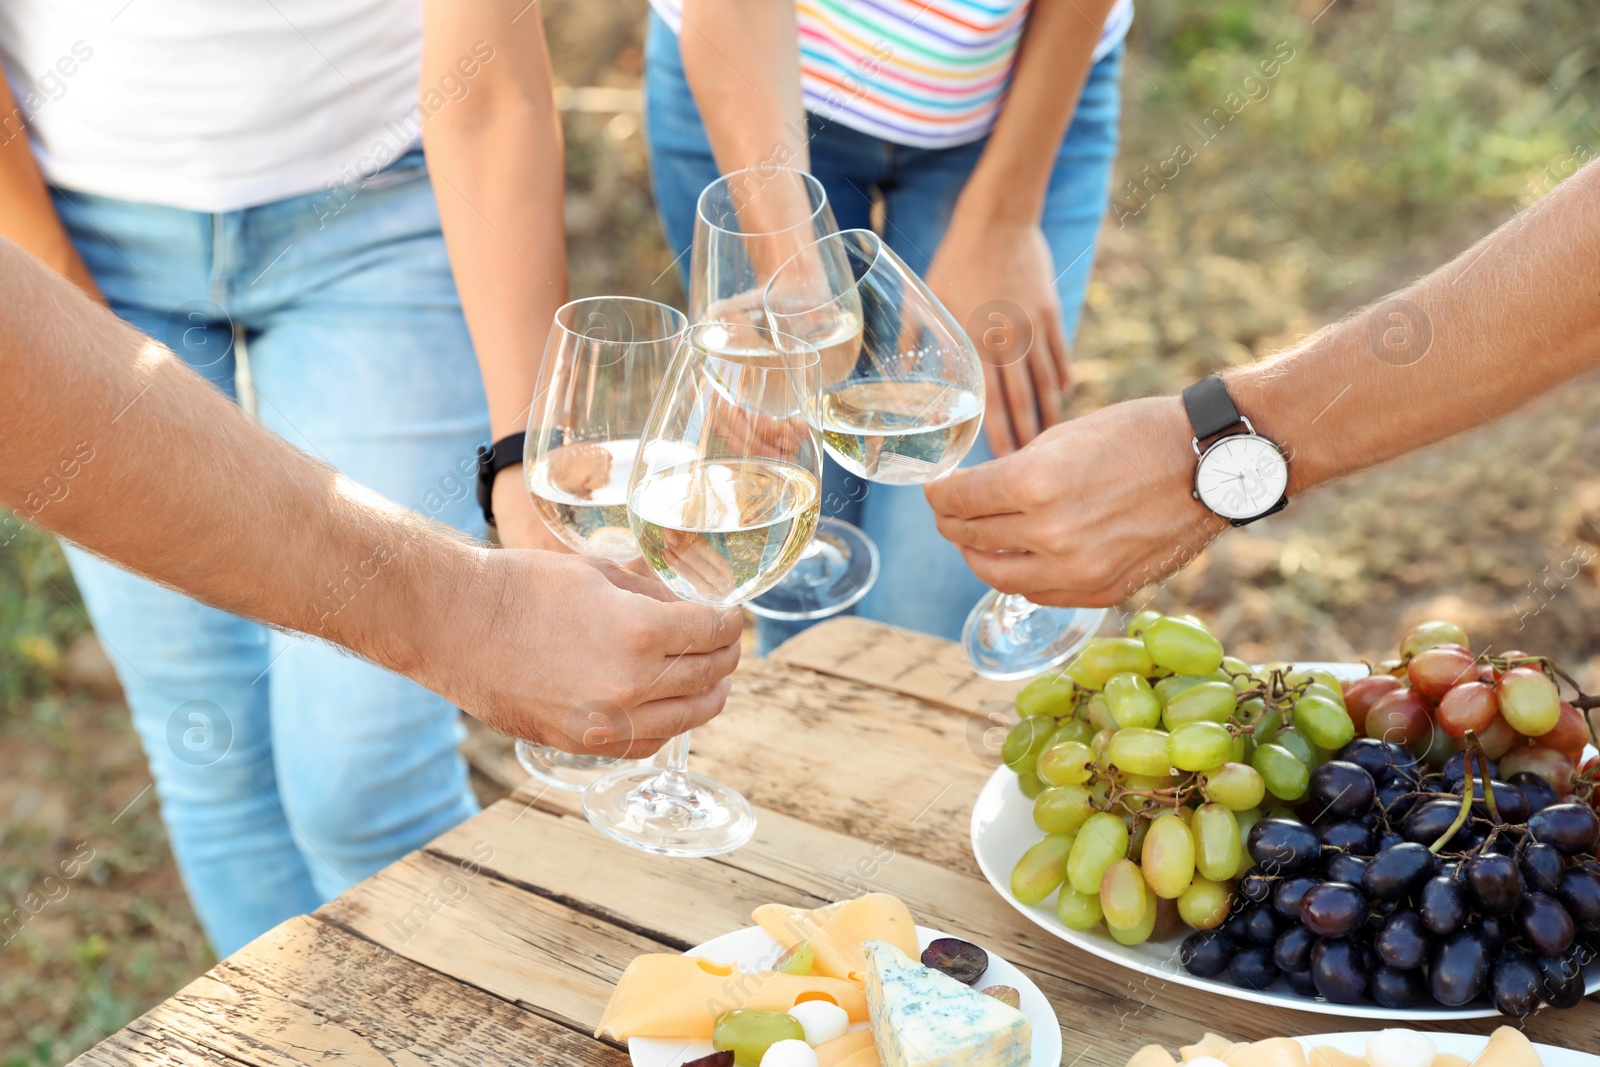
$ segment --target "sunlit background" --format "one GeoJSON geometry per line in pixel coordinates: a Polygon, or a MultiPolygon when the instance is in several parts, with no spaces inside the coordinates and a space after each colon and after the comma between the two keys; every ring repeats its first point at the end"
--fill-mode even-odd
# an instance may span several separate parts
{"type": "MultiPolygon", "coordinates": [[[[1262,356],[1430,269],[1521,210],[1600,151],[1600,21],[1586,0],[1270,0],[1141,0],[1124,78],[1126,110],[1114,213],[1108,218],[1077,348],[1077,409],[1180,387],[1207,372],[1262,356]],[[1264,79],[1260,64],[1276,57],[1278,74],[1264,79]]],[[[1228,537],[1156,594],[1156,606],[1196,610],[1241,657],[1365,659],[1390,654],[1404,628],[1424,616],[1458,620],[1475,641],[1553,655],[1586,683],[1600,676],[1600,388],[1583,380],[1492,426],[1297,501],[1286,513],[1228,537]]],[[[65,859],[93,850],[86,872],[14,937],[0,926],[0,1067],[61,1064],[177,989],[211,963],[168,854],[141,753],[55,545],[26,535],[0,550],[0,920],[65,859]]],[[[678,302],[681,294],[651,208],[639,109],[645,0],[544,0],[566,116],[572,294],[627,293],[678,302]]],[[[504,792],[490,772],[475,778],[487,800],[504,792]]]]}

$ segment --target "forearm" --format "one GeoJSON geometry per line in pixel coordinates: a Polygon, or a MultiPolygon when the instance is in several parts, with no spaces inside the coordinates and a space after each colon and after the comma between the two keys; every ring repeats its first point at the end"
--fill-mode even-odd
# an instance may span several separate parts
{"type": "Polygon", "coordinates": [[[465,5],[437,0],[428,4],[423,83],[431,86],[470,56],[479,68],[465,97],[449,102],[425,123],[424,135],[449,255],[486,388],[494,438],[524,429],[546,338],[556,311],[567,299],[562,138],[539,10],[529,10],[513,23],[524,2],[465,5]]]}
{"type": "Polygon", "coordinates": [[[4,75],[0,69],[0,234],[35,256],[46,265],[98,298],[98,290],[62,225],[33,155],[22,112],[18,107],[4,75]]]}
{"type": "Polygon", "coordinates": [[[793,0],[684,0],[679,46],[687,79],[704,123],[720,172],[725,173],[760,165],[809,169],[808,139],[801,95],[796,17],[793,0]]]}
{"type": "Polygon", "coordinates": [[[1498,416],[1600,363],[1600,169],[1592,164],[1517,218],[1438,271],[1275,358],[1236,371],[1227,378],[1236,403],[1261,432],[1281,443],[1290,454],[1291,492],[1300,491],[1426,445],[1498,416]]]}
{"type": "Polygon", "coordinates": [[[168,352],[88,300],[9,244],[0,241],[0,504],[8,537],[20,515],[124,566],[225,609],[335,641],[393,669],[414,674],[433,636],[414,629],[440,617],[480,562],[480,551],[357,487],[262,429],[168,352]]]}
{"type": "Polygon", "coordinates": [[[1037,223],[1041,216],[1052,170],[1089,74],[1104,22],[1116,0],[1034,0],[1020,45],[1010,87],[989,139],[959,201],[958,210],[988,219],[1037,223]]]}

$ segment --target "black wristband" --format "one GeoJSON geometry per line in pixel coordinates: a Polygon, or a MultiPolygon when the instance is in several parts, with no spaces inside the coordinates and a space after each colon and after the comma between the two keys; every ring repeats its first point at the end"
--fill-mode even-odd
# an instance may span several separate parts
{"type": "Polygon", "coordinates": [[[523,462],[526,433],[518,432],[506,436],[495,442],[492,446],[480,445],[477,454],[478,463],[476,496],[487,524],[493,526],[495,521],[492,509],[492,490],[496,476],[504,469],[523,462]]]}
{"type": "Polygon", "coordinates": [[[1230,396],[1221,377],[1213,375],[1184,389],[1182,393],[1183,402],[1196,439],[1202,441],[1214,436],[1242,421],[1241,416],[1230,396]]]}

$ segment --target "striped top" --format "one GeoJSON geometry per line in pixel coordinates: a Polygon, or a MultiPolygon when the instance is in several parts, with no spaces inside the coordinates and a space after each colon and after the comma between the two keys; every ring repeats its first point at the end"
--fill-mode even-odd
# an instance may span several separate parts
{"type": "MultiPolygon", "coordinates": [[[[1030,0],[796,0],[804,104],[809,112],[894,143],[927,148],[949,147],[978,140],[991,130],[1007,89],[1030,0]]],[[[1102,58],[1123,40],[1133,17],[1133,0],[1119,0],[1108,16],[1093,57],[1102,58]]],[[[649,0],[655,10],[676,33],[681,27],[682,0],[649,0]]]]}

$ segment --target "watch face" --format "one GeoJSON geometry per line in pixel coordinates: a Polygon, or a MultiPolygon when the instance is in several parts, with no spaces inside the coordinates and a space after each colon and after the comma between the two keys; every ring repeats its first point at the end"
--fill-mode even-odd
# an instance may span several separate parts
{"type": "Polygon", "coordinates": [[[1286,461],[1276,446],[1264,438],[1249,434],[1238,434],[1223,438],[1207,449],[1199,461],[1196,479],[1196,490],[1202,503],[1218,514],[1229,519],[1246,519],[1256,517],[1270,510],[1283,496],[1287,486],[1288,474],[1286,461]]]}

